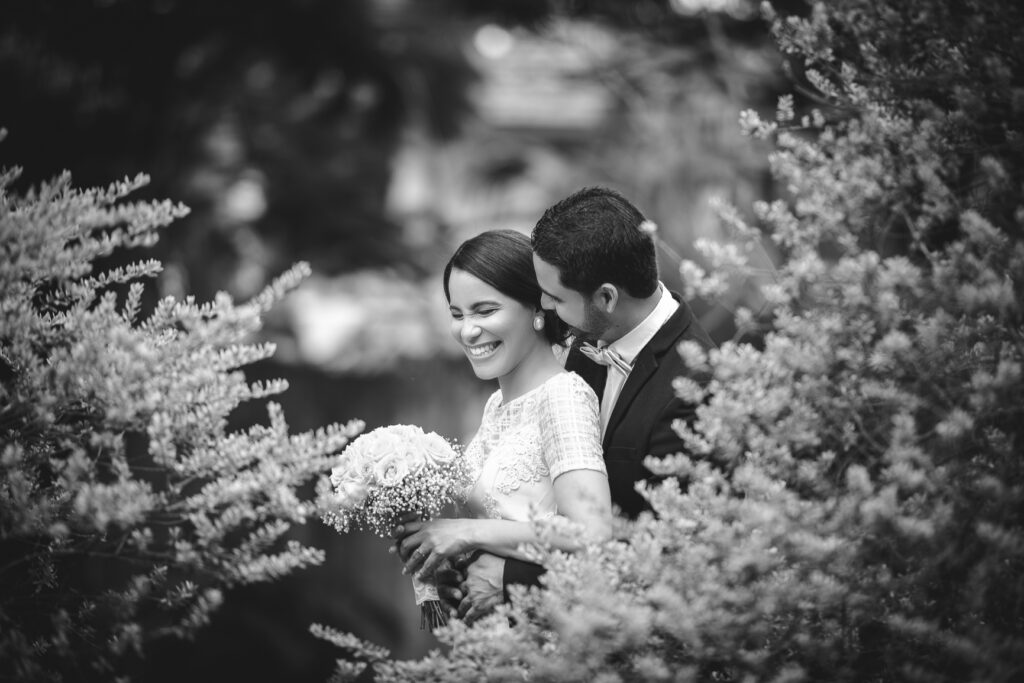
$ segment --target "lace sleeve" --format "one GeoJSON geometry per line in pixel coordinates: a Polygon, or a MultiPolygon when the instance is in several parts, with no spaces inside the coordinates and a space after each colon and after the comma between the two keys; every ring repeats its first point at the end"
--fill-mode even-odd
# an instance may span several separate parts
{"type": "Polygon", "coordinates": [[[597,398],[592,389],[575,373],[568,372],[558,377],[558,381],[549,382],[538,402],[538,416],[543,457],[548,466],[552,480],[567,471],[583,469],[606,472],[600,439],[600,419],[597,398]]]}

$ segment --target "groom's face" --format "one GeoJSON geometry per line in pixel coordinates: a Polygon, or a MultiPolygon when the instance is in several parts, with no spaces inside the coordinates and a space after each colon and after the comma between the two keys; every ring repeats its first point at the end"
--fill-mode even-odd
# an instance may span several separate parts
{"type": "Polygon", "coordinates": [[[572,335],[589,340],[599,340],[611,327],[607,314],[595,306],[590,299],[577,291],[563,286],[559,269],[534,254],[533,259],[537,279],[543,293],[541,301],[542,307],[555,312],[558,317],[570,327],[572,335]]]}

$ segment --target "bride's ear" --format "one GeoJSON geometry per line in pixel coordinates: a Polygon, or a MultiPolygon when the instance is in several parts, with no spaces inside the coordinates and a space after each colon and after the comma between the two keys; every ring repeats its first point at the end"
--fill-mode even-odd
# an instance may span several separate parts
{"type": "Polygon", "coordinates": [[[594,292],[591,297],[591,302],[596,308],[609,314],[613,313],[620,298],[620,293],[616,285],[609,283],[601,283],[594,292]]]}

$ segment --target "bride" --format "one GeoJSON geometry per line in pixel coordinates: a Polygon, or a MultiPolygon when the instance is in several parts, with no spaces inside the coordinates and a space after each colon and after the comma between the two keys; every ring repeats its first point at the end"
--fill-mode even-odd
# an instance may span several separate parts
{"type": "Polygon", "coordinates": [[[610,494],[600,440],[599,411],[596,394],[579,376],[563,369],[552,348],[564,343],[563,323],[540,307],[541,290],[535,276],[529,239],[513,230],[487,231],[466,241],[457,249],[444,270],[443,284],[450,311],[452,336],[461,345],[478,378],[497,381],[499,387],[486,402],[479,430],[464,451],[472,473],[468,499],[471,518],[407,521],[396,529],[396,548],[405,563],[405,571],[427,580],[448,558],[479,550],[503,557],[525,559],[521,545],[539,542],[529,519],[559,515],[574,522],[574,534],[562,532],[549,540],[554,547],[569,552],[610,537],[612,520],[610,494]]]}

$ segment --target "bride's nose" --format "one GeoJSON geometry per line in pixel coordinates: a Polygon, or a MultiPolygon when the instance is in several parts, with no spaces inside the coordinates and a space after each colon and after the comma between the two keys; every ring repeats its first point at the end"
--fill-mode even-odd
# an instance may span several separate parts
{"type": "Polygon", "coordinates": [[[464,322],[461,329],[461,338],[465,343],[469,343],[479,337],[481,330],[477,325],[471,322],[464,322]]]}

